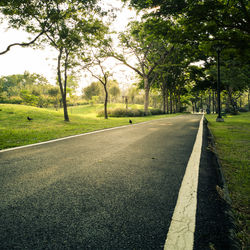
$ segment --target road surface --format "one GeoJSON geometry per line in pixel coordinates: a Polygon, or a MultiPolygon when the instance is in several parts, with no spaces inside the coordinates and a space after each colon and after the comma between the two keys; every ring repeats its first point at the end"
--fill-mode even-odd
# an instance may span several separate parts
{"type": "MultiPolygon", "coordinates": [[[[176,205],[179,191],[194,144],[202,115],[185,115],[138,124],[134,124],[124,127],[34,146],[4,152],[0,152],[0,249],[152,249],[163,249],[176,205]]],[[[221,209],[223,204],[215,188],[217,184],[216,170],[211,168],[205,142],[203,142],[198,189],[198,200],[196,218],[196,228],[194,236],[194,249],[209,249],[213,247],[224,250],[227,244],[222,232],[218,233],[214,230],[224,230],[219,222],[223,220],[221,209]]],[[[206,131],[203,136],[206,142],[206,131]]]]}

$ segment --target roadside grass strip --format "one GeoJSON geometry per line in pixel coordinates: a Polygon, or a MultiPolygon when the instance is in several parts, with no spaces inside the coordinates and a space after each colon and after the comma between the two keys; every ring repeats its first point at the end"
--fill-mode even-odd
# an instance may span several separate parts
{"type": "Polygon", "coordinates": [[[228,115],[224,118],[224,122],[216,122],[217,115],[210,114],[205,116],[208,121],[208,126],[215,140],[216,152],[222,167],[222,171],[226,181],[226,184],[228,188],[231,201],[231,206],[233,210],[237,225],[237,235],[241,243],[242,250],[249,249],[250,243],[250,216],[249,209],[250,205],[249,201],[250,187],[250,112],[245,112],[238,115],[228,115]]]}
{"type": "Polygon", "coordinates": [[[204,116],[202,116],[200,122],[198,131],[193,149],[186,168],[182,183],[180,188],[176,205],[172,218],[166,241],[164,246],[164,250],[168,250],[172,249],[179,250],[192,250],[193,248],[195,227],[196,218],[197,200],[197,195],[198,181],[200,160],[202,144],[203,122],[204,116]]]}
{"type": "MultiPolygon", "coordinates": [[[[102,117],[97,117],[97,112],[101,107],[100,105],[92,106],[87,106],[87,105],[71,107],[69,112],[70,122],[65,122],[63,116],[63,112],[53,110],[22,105],[6,104],[0,104],[0,150],[48,141],[56,139],[105,129],[115,127],[129,125],[129,119],[132,119],[134,125],[137,123],[158,119],[176,116],[180,114],[146,116],[142,117],[136,117],[130,118],[126,117],[105,119],[102,117]],[[31,117],[31,122],[26,118],[31,117]]],[[[111,107],[116,107],[114,103],[111,107]]]]}

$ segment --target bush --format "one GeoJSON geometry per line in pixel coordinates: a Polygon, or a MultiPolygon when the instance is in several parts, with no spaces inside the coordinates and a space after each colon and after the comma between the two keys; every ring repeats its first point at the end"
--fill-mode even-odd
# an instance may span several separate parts
{"type": "Polygon", "coordinates": [[[183,105],[181,108],[180,106],[180,111],[181,113],[186,112],[187,108],[186,106],[184,107],[183,105]]]}
{"type": "MultiPolygon", "coordinates": [[[[159,109],[152,109],[150,110],[145,114],[144,110],[136,109],[129,109],[118,108],[114,109],[109,109],[108,112],[108,116],[111,117],[139,117],[152,115],[156,115],[163,114],[163,113],[164,112],[159,109]]],[[[98,113],[98,117],[100,117],[104,116],[104,112],[103,110],[98,113]]]]}
{"type": "Polygon", "coordinates": [[[22,103],[22,99],[18,96],[13,96],[7,99],[1,99],[0,97],[0,103],[15,104],[21,104],[22,103]]]}
{"type": "Polygon", "coordinates": [[[159,109],[151,109],[150,112],[152,115],[158,115],[163,114],[163,111],[159,109]]]}
{"type": "Polygon", "coordinates": [[[246,108],[242,108],[242,107],[237,110],[240,112],[248,112],[248,110],[246,108]]]}

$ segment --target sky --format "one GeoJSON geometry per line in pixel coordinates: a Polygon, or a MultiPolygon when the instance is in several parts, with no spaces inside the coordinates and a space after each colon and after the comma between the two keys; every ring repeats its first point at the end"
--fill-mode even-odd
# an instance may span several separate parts
{"type": "MultiPolygon", "coordinates": [[[[0,77],[3,76],[15,74],[22,74],[26,71],[40,74],[46,77],[51,84],[55,84],[56,74],[56,69],[57,61],[56,63],[57,52],[48,46],[43,49],[23,48],[19,46],[11,47],[11,50],[5,54],[0,56],[0,77]]],[[[0,51],[5,50],[9,44],[17,42],[27,42],[31,36],[22,30],[7,29],[7,23],[0,23],[0,51]]],[[[116,20],[115,20],[112,25],[115,31],[121,31],[125,29],[127,24],[130,20],[138,19],[136,12],[121,5],[123,4],[118,0],[109,0],[109,4],[119,9],[116,20]]],[[[116,66],[118,62],[114,59],[108,59],[108,65],[113,73],[113,78],[119,82],[122,88],[126,88],[126,86],[134,81],[134,72],[127,67],[120,64],[116,66]]],[[[96,80],[85,72],[83,72],[79,84],[78,92],[80,92],[82,88],[90,84],[91,82],[96,80]]]]}

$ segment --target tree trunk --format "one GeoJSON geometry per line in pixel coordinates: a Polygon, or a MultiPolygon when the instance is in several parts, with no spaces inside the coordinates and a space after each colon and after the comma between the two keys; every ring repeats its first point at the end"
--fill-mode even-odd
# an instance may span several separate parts
{"type": "Polygon", "coordinates": [[[165,87],[163,90],[163,113],[166,114],[166,98],[165,87]]]}
{"type": "Polygon", "coordinates": [[[104,86],[105,93],[105,97],[104,108],[105,119],[108,119],[107,105],[108,101],[108,93],[106,83],[104,86]]]}
{"type": "Polygon", "coordinates": [[[178,112],[178,100],[176,95],[174,99],[175,101],[175,106],[174,113],[178,112]]]}
{"type": "Polygon", "coordinates": [[[168,101],[169,97],[168,99],[169,95],[169,91],[167,87],[166,92],[166,98],[167,110],[167,114],[169,114],[169,103],[168,101]]]}
{"type": "Polygon", "coordinates": [[[213,89],[212,94],[212,103],[213,115],[215,112],[215,92],[213,89]]]}
{"type": "Polygon", "coordinates": [[[194,102],[195,106],[195,112],[197,112],[197,102],[196,101],[194,102]]]}
{"type": "Polygon", "coordinates": [[[144,82],[144,89],[145,93],[144,102],[144,112],[146,116],[148,114],[149,100],[149,94],[150,88],[148,80],[148,79],[146,76],[143,78],[144,82]]]}
{"type": "Polygon", "coordinates": [[[66,92],[63,98],[62,97],[64,112],[64,120],[68,122],[69,122],[69,119],[67,107],[66,94],[66,92]]]}
{"type": "Polygon", "coordinates": [[[165,82],[163,78],[161,73],[161,81],[162,85],[161,86],[163,101],[163,113],[166,114],[166,98],[167,84],[166,86],[165,82]]]}
{"type": "Polygon", "coordinates": [[[58,64],[57,68],[58,80],[61,94],[62,98],[63,107],[64,111],[64,120],[68,122],[69,122],[69,118],[67,109],[66,92],[66,83],[67,79],[65,79],[65,85],[63,89],[63,87],[61,73],[61,61],[62,53],[63,53],[62,49],[60,49],[58,57],[58,64]]]}
{"type": "Polygon", "coordinates": [[[203,111],[203,96],[201,94],[200,107],[202,113],[203,111]]]}
{"type": "Polygon", "coordinates": [[[178,93],[178,108],[177,112],[181,112],[181,106],[180,93],[178,93]]]}
{"type": "Polygon", "coordinates": [[[219,112],[218,105],[218,93],[216,93],[215,96],[215,100],[216,114],[220,113],[219,112]]]}
{"type": "Polygon", "coordinates": [[[173,103],[172,96],[172,92],[170,89],[170,114],[174,113],[173,112],[173,103]]]}
{"type": "Polygon", "coordinates": [[[209,91],[209,97],[208,104],[209,114],[211,111],[211,91],[209,91]]]}
{"type": "Polygon", "coordinates": [[[126,95],[125,98],[126,110],[128,110],[128,97],[126,95]]]}
{"type": "Polygon", "coordinates": [[[250,87],[248,90],[248,111],[250,111],[250,87]]]}

